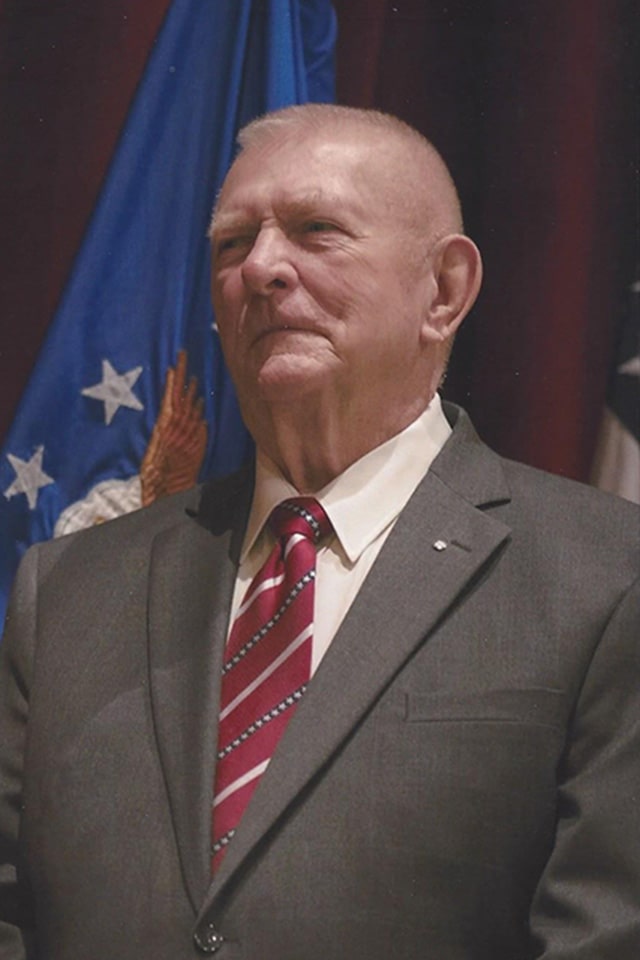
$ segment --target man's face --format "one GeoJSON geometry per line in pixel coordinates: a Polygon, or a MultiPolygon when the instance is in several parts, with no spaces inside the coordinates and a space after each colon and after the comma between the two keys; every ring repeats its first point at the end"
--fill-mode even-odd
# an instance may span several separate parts
{"type": "Polygon", "coordinates": [[[421,351],[420,334],[428,292],[427,242],[411,229],[407,206],[396,202],[400,194],[393,178],[403,176],[397,161],[398,151],[352,135],[327,138],[315,133],[246,150],[237,160],[224,185],[216,211],[213,235],[213,299],[224,352],[246,417],[255,403],[296,402],[311,393],[374,418],[383,415],[390,405],[415,404],[416,393],[425,390],[423,367],[418,370],[421,351]]]}

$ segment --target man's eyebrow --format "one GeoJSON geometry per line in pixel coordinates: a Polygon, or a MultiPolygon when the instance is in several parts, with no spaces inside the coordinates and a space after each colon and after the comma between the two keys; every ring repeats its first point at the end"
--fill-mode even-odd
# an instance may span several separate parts
{"type": "Polygon", "coordinates": [[[220,233],[248,229],[252,229],[251,222],[247,217],[222,211],[223,212],[214,212],[209,226],[208,233],[209,239],[220,233]]]}
{"type": "Polygon", "coordinates": [[[318,190],[311,194],[306,194],[298,197],[294,196],[282,201],[280,208],[285,214],[295,216],[307,216],[325,212],[329,213],[328,207],[335,211],[343,210],[351,206],[348,198],[336,193],[318,190]]]}
{"type": "MultiPolygon", "coordinates": [[[[276,217],[283,218],[302,219],[312,217],[326,217],[330,219],[349,212],[357,212],[357,208],[348,198],[333,192],[329,193],[323,189],[309,194],[283,198],[275,203],[276,217]]],[[[241,231],[254,232],[258,229],[259,219],[243,213],[223,210],[214,212],[207,235],[212,240],[216,235],[241,231]]]]}

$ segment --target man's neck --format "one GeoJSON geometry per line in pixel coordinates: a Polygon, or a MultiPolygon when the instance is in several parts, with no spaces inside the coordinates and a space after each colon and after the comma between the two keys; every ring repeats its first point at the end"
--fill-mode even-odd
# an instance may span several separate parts
{"type": "Polygon", "coordinates": [[[359,416],[356,410],[347,417],[333,417],[325,410],[293,407],[278,411],[277,415],[265,418],[253,435],[258,446],[277,466],[285,478],[302,494],[312,494],[321,489],[367,453],[402,431],[426,409],[428,401],[417,401],[413,406],[391,416],[359,416]]]}

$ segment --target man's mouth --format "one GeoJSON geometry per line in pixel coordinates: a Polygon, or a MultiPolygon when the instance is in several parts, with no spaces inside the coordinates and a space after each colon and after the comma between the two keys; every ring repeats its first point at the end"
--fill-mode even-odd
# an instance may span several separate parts
{"type": "Polygon", "coordinates": [[[270,336],[289,333],[308,334],[318,333],[312,327],[293,322],[283,322],[281,323],[271,324],[263,329],[259,330],[255,338],[255,343],[270,336]]]}

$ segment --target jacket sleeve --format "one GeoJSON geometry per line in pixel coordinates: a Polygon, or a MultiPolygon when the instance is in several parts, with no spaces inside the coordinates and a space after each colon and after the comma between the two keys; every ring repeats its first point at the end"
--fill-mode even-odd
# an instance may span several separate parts
{"type": "Polygon", "coordinates": [[[569,732],[563,768],[559,771],[558,824],[553,851],[538,887],[531,914],[532,957],[548,960],[637,960],[640,953],[640,582],[636,582],[617,605],[600,639],[583,682],[569,732]]]}
{"type": "Polygon", "coordinates": [[[35,935],[32,905],[27,882],[20,869],[19,834],[22,803],[22,786],[28,722],[29,692],[31,681],[35,635],[35,588],[37,564],[37,547],[25,556],[16,580],[7,616],[5,633],[0,650],[0,956],[5,960],[24,960],[35,956],[35,935]]]}

